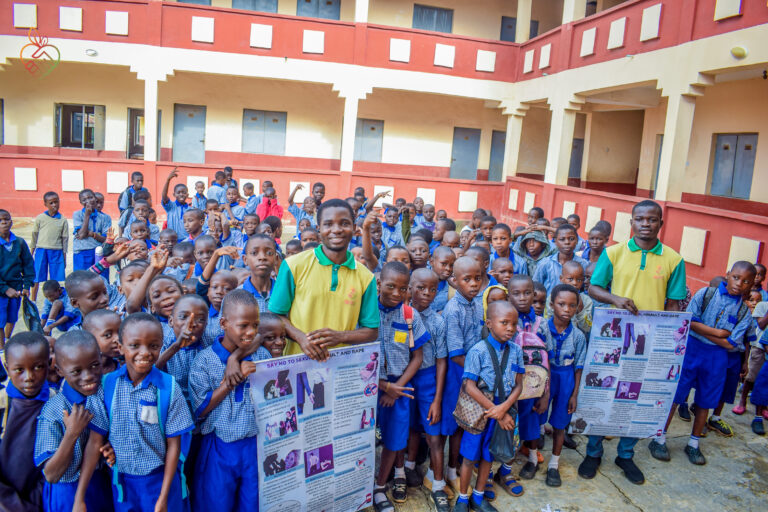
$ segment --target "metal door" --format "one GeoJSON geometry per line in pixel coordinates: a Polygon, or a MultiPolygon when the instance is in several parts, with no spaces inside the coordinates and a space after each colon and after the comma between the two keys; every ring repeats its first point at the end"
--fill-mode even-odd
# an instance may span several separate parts
{"type": "Polygon", "coordinates": [[[733,198],[750,199],[750,194],[754,168],[758,134],[739,134],[737,144],[737,149],[734,167],[732,193],[733,198]]]}
{"type": "Polygon", "coordinates": [[[494,130],[492,133],[492,137],[488,181],[501,181],[502,179],[504,155],[505,155],[505,147],[506,133],[503,131],[498,131],[494,130]]]}
{"type": "Polygon", "coordinates": [[[529,39],[531,39],[537,36],[538,34],[539,25],[539,21],[535,20],[531,20],[530,25],[530,30],[529,39]]]}
{"type": "Polygon", "coordinates": [[[173,152],[173,160],[178,162],[205,163],[205,129],[206,107],[194,105],[174,104],[173,152]]]}
{"type": "Polygon", "coordinates": [[[339,0],[297,0],[297,16],[301,16],[308,17],[338,20],[340,19],[340,4],[339,0]]]}
{"type": "Polygon", "coordinates": [[[262,12],[277,13],[278,0],[232,0],[232,8],[262,12]]]}
{"type": "Polygon", "coordinates": [[[657,137],[657,148],[656,161],[654,181],[653,189],[655,198],[656,191],[658,187],[658,182],[660,165],[661,157],[663,146],[664,134],[658,134],[657,137]]]}
{"type": "Polygon", "coordinates": [[[584,146],[584,139],[574,138],[573,140],[569,171],[569,178],[581,179],[581,175],[584,146]]]}
{"type": "Polygon", "coordinates": [[[516,30],[516,18],[506,16],[502,16],[501,24],[501,28],[500,41],[515,42],[516,30]]]}
{"type": "Polygon", "coordinates": [[[377,162],[381,162],[383,141],[383,128],[384,122],[379,120],[358,119],[356,127],[355,148],[354,160],[360,161],[377,162]]]}
{"type": "Polygon", "coordinates": [[[736,134],[723,134],[716,136],[716,146],[712,182],[710,191],[711,195],[731,197],[734,168],[738,138],[736,134]]]}
{"type": "Polygon", "coordinates": [[[450,177],[457,179],[468,179],[472,180],[476,179],[481,130],[478,129],[455,127],[454,132],[451,163],[450,168],[450,177]]]}
{"type": "Polygon", "coordinates": [[[287,112],[275,112],[265,111],[263,116],[264,120],[264,145],[263,154],[285,155],[285,145],[287,116],[287,112]]]}

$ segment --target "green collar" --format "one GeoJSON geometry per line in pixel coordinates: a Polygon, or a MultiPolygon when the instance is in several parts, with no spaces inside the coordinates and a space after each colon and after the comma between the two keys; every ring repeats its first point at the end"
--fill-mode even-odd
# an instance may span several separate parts
{"type": "MultiPolygon", "coordinates": [[[[643,252],[648,252],[653,253],[657,255],[662,255],[663,251],[663,245],[660,240],[657,239],[657,244],[650,250],[643,252]]],[[[628,247],[630,251],[634,252],[642,250],[641,247],[638,246],[633,237],[628,242],[628,247]]]]}
{"type": "MultiPolygon", "coordinates": [[[[322,249],[323,245],[318,245],[314,250],[315,256],[320,264],[326,266],[332,266],[337,265],[327,257],[324,253],[322,249]]],[[[344,266],[352,270],[356,270],[356,262],[353,255],[350,251],[346,251],[346,261],[339,266],[344,266]]]]}

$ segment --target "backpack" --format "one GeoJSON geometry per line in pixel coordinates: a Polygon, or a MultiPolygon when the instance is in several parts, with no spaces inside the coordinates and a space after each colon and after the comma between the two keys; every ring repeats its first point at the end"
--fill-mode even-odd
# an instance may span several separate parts
{"type": "Polygon", "coordinates": [[[515,338],[515,343],[522,349],[525,371],[523,382],[523,388],[519,400],[541,397],[548,387],[549,381],[549,369],[548,354],[546,344],[536,333],[543,318],[536,316],[536,320],[529,330],[520,330],[515,338]]]}
{"type": "MultiPolygon", "coordinates": [[[[176,385],[176,380],[169,373],[161,372],[162,378],[161,384],[157,389],[157,396],[158,424],[164,437],[165,435],[165,422],[168,417],[168,413],[176,385]]],[[[112,372],[103,377],[102,384],[104,391],[104,402],[106,411],[111,423],[116,385],[119,376],[117,372],[112,372]]],[[[186,499],[188,495],[184,466],[188,454],[191,441],[191,434],[187,433],[181,435],[181,448],[178,471],[181,479],[182,499],[186,499]]],[[[118,490],[118,502],[123,502],[124,498],[123,489],[119,479],[119,470],[116,462],[113,468],[112,483],[118,490]]]]}
{"type": "Polygon", "coordinates": [[[129,194],[129,190],[133,185],[128,186],[124,191],[120,193],[118,197],[117,202],[120,212],[121,214],[124,210],[125,209],[119,207],[121,206],[122,201],[126,194],[128,195],[128,208],[131,208],[133,204],[133,194],[129,194]]]}
{"type": "MultiPolygon", "coordinates": [[[[717,290],[717,288],[713,287],[708,287],[703,297],[701,313],[702,314],[705,312],[708,306],[717,290]]],[[[749,313],[748,305],[742,300],[737,314],[737,320],[735,324],[740,323],[749,313]]]]}

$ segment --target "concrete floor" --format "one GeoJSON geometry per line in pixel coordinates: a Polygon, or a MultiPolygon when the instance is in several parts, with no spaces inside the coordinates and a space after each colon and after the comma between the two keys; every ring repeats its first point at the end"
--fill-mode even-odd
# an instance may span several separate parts
{"type": "MultiPolygon", "coordinates": [[[[768,437],[755,437],[750,428],[751,414],[735,417],[727,406],[723,416],[732,426],[737,434],[732,438],[724,438],[712,433],[701,440],[701,450],[707,458],[707,464],[702,467],[691,465],[683,451],[690,433],[691,425],[676,418],[667,437],[673,461],[666,463],[652,459],[647,448],[648,440],[642,440],[637,444],[635,461],[646,476],[645,485],[637,486],[628,482],[613,461],[616,455],[617,440],[604,442],[605,454],[597,476],[592,481],[578,477],[577,468],[585,455],[586,437],[574,436],[580,444],[576,450],[563,449],[560,461],[560,469],[563,485],[559,488],[548,488],[545,483],[545,470],[540,469],[533,481],[524,481],[525,495],[514,499],[499,488],[494,506],[501,511],[521,510],[554,512],[599,511],[630,511],[634,512],[723,510],[732,511],[768,511],[768,437]]],[[[421,512],[435,510],[429,494],[425,489],[409,489],[409,501],[397,507],[398,512],[421,512]]],[[[33,219],[18,218],[14,220],[13,232],[29,241],[33,219]]],[[[551,438],[547,438],[544,468],[551,454],[551,438]]],[[[514,474],[518,473],[524,462],[520,456],[515,463],[514,474]]],[[[23,322],[17,322],[15,332],[26,330],[23,322]]],[[[67,269],[71,270],[71,248],[67,258],[67,269]]],[[[285,233],[284,240],[290,239],[294,233],[285,233]]],[[[42,291],[38,297],[38,305],[42,306],[42,291]]]]}

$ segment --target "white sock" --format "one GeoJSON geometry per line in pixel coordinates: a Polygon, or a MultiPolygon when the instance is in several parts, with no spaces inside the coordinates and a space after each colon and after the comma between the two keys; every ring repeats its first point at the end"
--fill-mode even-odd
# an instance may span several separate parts
{"type": "Polygon", "coordinates": [[[715,422],[720,420],[721,419],[719,415],[715,415],[713,414],[710,418],[711,421],[715,422]]]}
{"type": "Polygon", "coordinates": [[[446,479],[449,480],[454,480],[458,478],[457,471],[457,469],[449,466],[447,468],[446,475],[446,479]]]}
{"type": "Polygon", "coordinates": [[[432,491],[433,492],[435,492],[440,491],[444,489],[446,485],[445,480],[433,480],[432,491]]]}
{"type": "Polygon", "coordinates": [[[434,482],[434,474],[432,468],[430,467],[425,475],[428,480],[434,482]]]}
{"type": "Polygon", "coordinates": [[[411,470],[415,469],[416,465],[416,462],[414,461],[405,460],[404,467],[411,470]]]}
{"type": "Polygon", "coordinates": [[[699,446],[699,437],[692,435],[691,436],[687,446],[691,446],[693,448],[698,448],[699,446]]]}
{"type": "Polygon", "coordinates": [[[666,433],[665,431],[656,437],[657,444],[665,445],[666,441],[666,433]]]}
{"type": "Polygon", "coordinates": [[[394,478],[405,478],[405,471],[404,467],[395,467],[394,472],[394,478]]]}
{"type": "Polygon", "coordinates": [[[549,470],[550,469],[558,469],[559,465],[559,460],[560,456],[556,455],[552,455],[548,465],[549,470]]]}
{"type": "Polygon", "coordinates": [[[544,425],[540,425],[540,435],[545,435],[545,427],[544,425]]]}
{"type": "Polygon", "coordinates": [[[533,463],[534,464],[538,464],[538,450],[536,449],[529,449],[529,453],[528,458],[529,462],[533,463]]]}
{"type": "Polygon", "coordinates": [[[374,501],[374,503],[380,503],[386,500],[387,499],[386,492],[386,487],[376,487],[375,486],[373,495],[374,501]]]}

